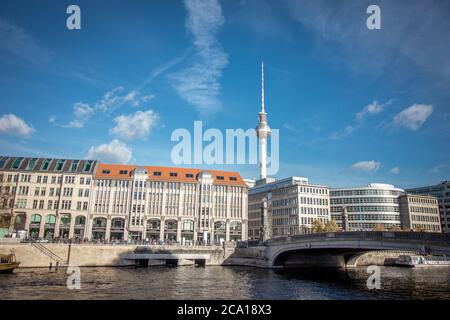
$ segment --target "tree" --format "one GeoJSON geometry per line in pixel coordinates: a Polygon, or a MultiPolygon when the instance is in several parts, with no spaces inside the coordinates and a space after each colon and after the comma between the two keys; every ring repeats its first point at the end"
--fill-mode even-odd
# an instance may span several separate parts
{"type": "Polygon", "coordinates": [[[340,229],[339,228],[335,220],[331,219],[326,224],[324,230],[328,232],[336,232],[340,229]]]}
{"type": "Polygon", "coordinates": [[[373,231],[385,231],[385,229],[383,225],[381,224],[377,224],[375,225],[374,226],[373,231]]]}
{"type": "Polygon", "coordinates": [[[421,225],[417,225],[414,229],[414,231],[419,232],[424,232],[427,230],[421,225]]]}
{"type": "Polygon", "coordinates": [[[0,187],[0,228],[9,228],[10,226],[12,214],[12,201],[13,197],[12,194],[3,188],[0,187]]]}
{"type": "Polygon", "coordinates": [[[389,227],[388,230],[391,231],[401,231],[401,228],[400,227],[396,225],[393,225],[389,227]]]}
{"type": "Polygon", "coordinates": [[[325,225],[322,220],[317,219],[313,221],[312,226],[312,231],[313,233],[324,232],[325,230],[325,225]]]}

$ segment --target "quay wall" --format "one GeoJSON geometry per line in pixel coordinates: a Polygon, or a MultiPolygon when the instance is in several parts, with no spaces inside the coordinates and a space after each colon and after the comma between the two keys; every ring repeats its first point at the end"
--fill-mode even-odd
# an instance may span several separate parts
{"type": "MultiPolygon", "coordinates": [[[[90,244],[72,244],[70,250],[70,265],[82,267],[101,266],[127,266],[136,264],[134,260],[126,259],[131,254],[141,253],[152,254],[164,253],[177,254],[188,254],[192,253],[201,254],[207,254],[211,257],[206,261],[205,265],[221,265],[228,257],[234,253],[235,247],[206,247],[167,246],[161,245],[154,246],[132,245],[91,244],[90,244]]],[[[20,267],[49,267],[51,262],[54,267],[57,259],[50,257],[37,247],[29,243],[22,243],[18,244],[0,244],[0,254],[9,254],[13,249],[17,260],[21,262],[20,267]]],[[[44,247],[66,262],[69,254],[69,244],[56,244],[42,243],[44,247]]]]}

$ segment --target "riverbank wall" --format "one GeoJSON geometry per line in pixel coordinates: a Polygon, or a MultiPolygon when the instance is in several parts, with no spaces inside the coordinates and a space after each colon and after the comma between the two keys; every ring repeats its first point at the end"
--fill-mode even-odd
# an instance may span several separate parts
{"type": "Polygon", "coordinates": [[[102,266],[107,267],[135,265],[150,257],[155,257],[154,261],[159,257],[163,257],[182,260],[190,259],[194,260],[198,257],[203,260],[205,265],[222,265],[225,260],[235,252],[235,246],[199,246],[191,247],[187,246],[143,245],[86,244],[56,244],[46,243],[42,244],[24,243],[6,244],[0,244],[0,254],[8,254],[14,252],[21,268],[34,267],[49,267],[51,263],[54,267],[57,261],[59,265],[64,265],[68,264],[73,266],[86,267],[102,266]]]}

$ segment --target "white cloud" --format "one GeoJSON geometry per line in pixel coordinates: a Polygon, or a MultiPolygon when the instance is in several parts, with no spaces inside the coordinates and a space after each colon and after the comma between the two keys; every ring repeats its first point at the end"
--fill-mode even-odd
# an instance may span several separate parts
{"type": "Polygon", "coordinates": [[[137,111],[136,113],[127,115],[121,115],[115,118],[116,126],[110,131],[123,139],[129,140],[136,138],[144,138],[148,136],[159,120],[159,115],[152,110],[145,111],[137,111]]]}
{"type": "Polygon", "coordinates": [[[87,104],[79,102],[74,105],[73,110],[74,116],[79,119],[86,119],[90,117],[94,112],[93,108],[92,108],[87,104]]]}
{"type": "Polygon", "coordinates": [[[109,163],[125,163],[129,162],[132,156],[132,152],[130,148],[125,144],[114,138],[109,144],[103,144],[96,146],[92,146],[89,150],[86,157],[88,159],[94,159],[109,163]]]}
{"type": "Polygon", "coordinates": [[[0,133],[5,133],[15,135],[24,136],[28,136],[35,131],[33,127],[29,125],[22,119],[13,114],[4,114],[0,119],[0,133]]]}
{"type": "Polygon", "coordinates": [[[123,98],[117,95],[117,93],[123,91],[123,87],[119,86],[107,92],[103,95],[102,99],[95,104],[95,109],[97,109],[104,112],[105,111],[120,104],[123,100],[123,98]]]}
{"type": "Polygon", "coordinates": [[[350,169],[353,171],[374,172],[378,170],[381,166],[381,163],[373,160],[369,161],[362,161],[355,163],[350,166],[350,169]]]}
{"type": "Polygon", "coordinates": [[[415,104],[407,108],[406,108],[396,115],[394,116],[393,121],[393,125],[400,127],[404,127],[411,130],[417,130],[427,119],[431,115],[433,111],[433,105],[415,104]]]}
{"type": "Polygon", "coordinates": [[[397,165],[396,167],[393,167],[390,171],[390,173],[397,175],[400,171],[400,169],[397,165]]]}
{"type": "Polygon", "coordinates": [[[443,169],[447,168],[449,166],[446,164],[440,164],[438,165],[437,165],[430,169],[430,172],[434,174],[440,173],[442,170],[443,169]]]}
{"type": "Polygon", "coordinates": [[[188,15],[186,25],[187,29],[193,36],[193,42],[196,49],[196,53],[193,65],[171,76],[172,85],[176,90],[180,96],[202,113],[208,113],[216,111],[221,108],[221,104],[218,98],[220,87],[219,78],[221,77],[223,68],[228,64],[228,56],[223,50],[220,44],[216,38],[217,31],[223,25],[225,21],[220,4],[217,0],[184,0],[188,15]]]}
{"type": "Polygon", "coordinates": [[[361,111],[356,114],[356,117],[358,121],[362,121],[369,115],[374,115],[380,113],[384,110],[386,106],[390,105],[393,102],[390,100],[384,104],[380,104],[376,101],[368,105],[361,111]]]}

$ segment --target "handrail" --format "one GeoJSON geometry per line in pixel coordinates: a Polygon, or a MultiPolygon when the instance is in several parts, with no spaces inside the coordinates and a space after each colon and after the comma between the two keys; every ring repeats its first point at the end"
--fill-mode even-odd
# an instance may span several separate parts
{"type": "Polygon", "coordinates": [[[40,243],[33,241],[31,241],[31,245],[33,246],[52,259],[58,262],[58,263],[65,264],[66,262],[66,260],[65,260],[55,253],[40,243]]]}
{"type": "Polygon", "coordinates": [[[378,238],[384,238],[398,240],[422,240],[437,241],[450,242],[450,233],[434,233],[420,232],[398,231],[351,231],[347,232],[326,232],[297,235],[290,237],[282,237],[266,240],[266,244],[275,243],[281,243],[294,240],[316,240],[339,239],[352,239],[362,240],[378,238]]]}

